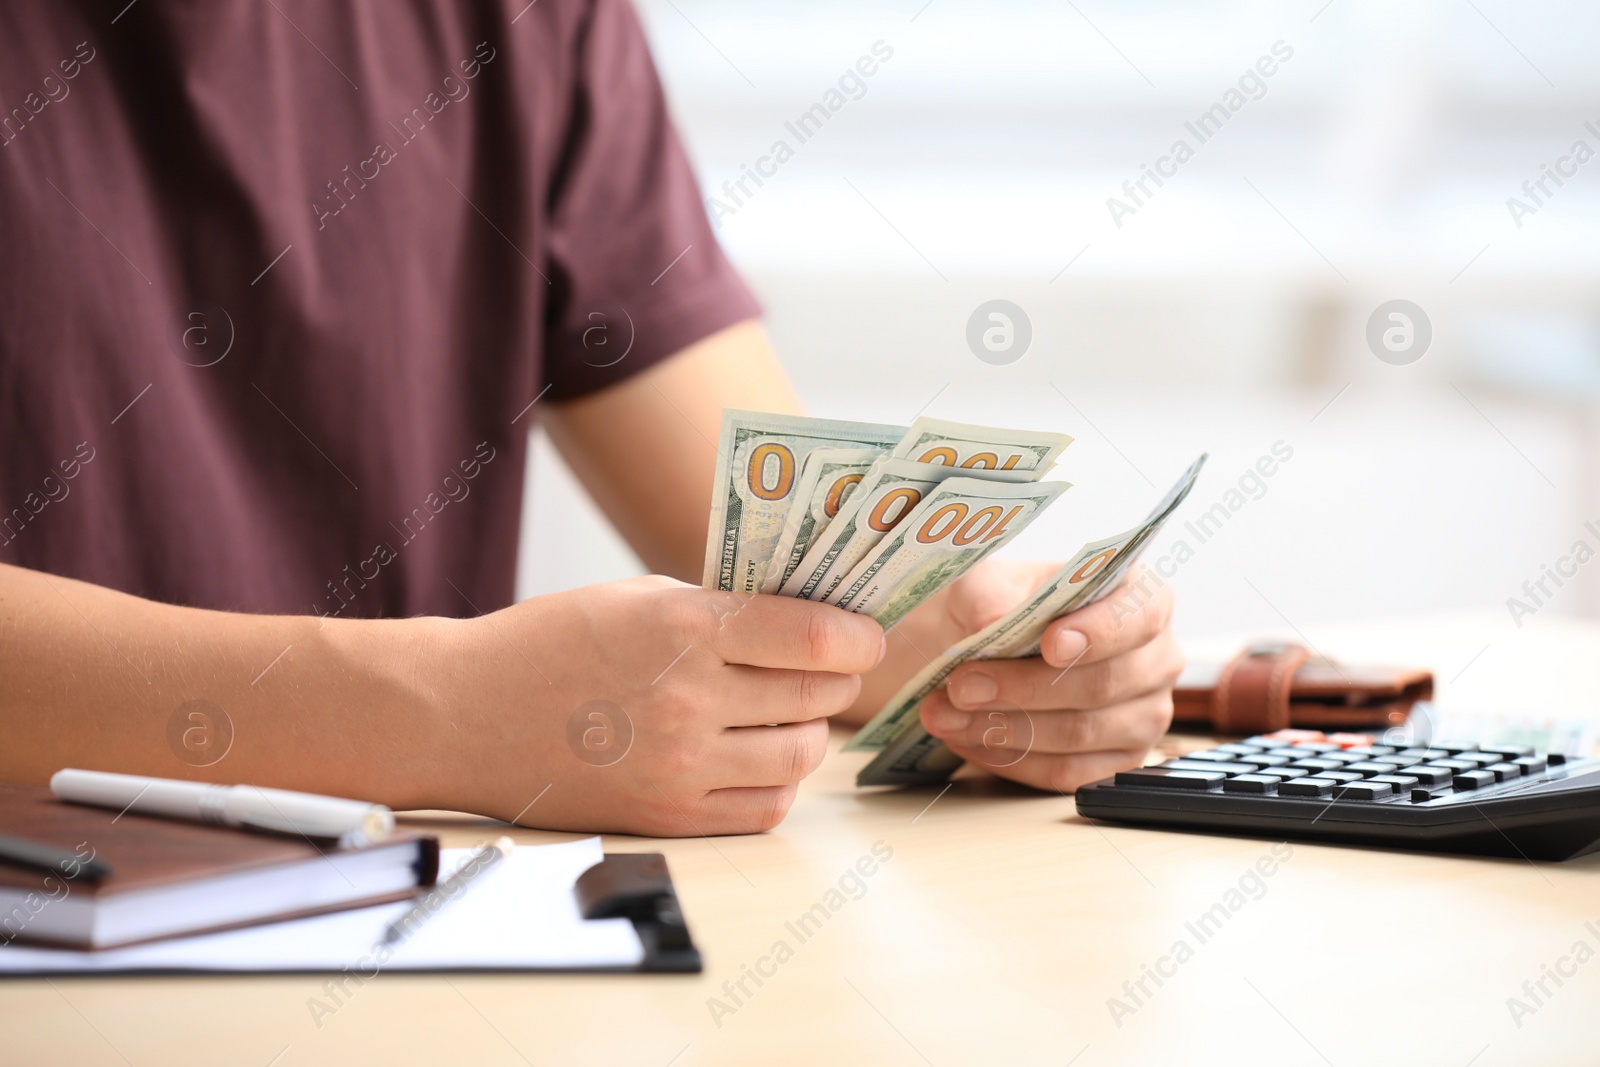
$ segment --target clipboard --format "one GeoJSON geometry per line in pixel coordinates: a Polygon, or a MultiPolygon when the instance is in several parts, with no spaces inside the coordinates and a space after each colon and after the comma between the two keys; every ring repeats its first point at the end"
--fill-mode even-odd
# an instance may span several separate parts
{"type": "MultiPolygon", "coordinates": [[[[147,975],[346,974],[363,981],[387,973],[700,973],[704,962],[690,935],[664,856],[659,853],[603,853],[599,837],[548,845],[520,847],[428,917],[387,953],[381,942],[385,928],[414,904],[408,900],[201,935],[97,951],[66,950],[0,942],[0,977],[147,975]]],[[[473,849],[448,849],[443,856],[446,870],[462,865],[473,849]]]]}
{"type": "Polygon", "coordinates": [[[581,874],[573,886],[584,920],[624,917],[632,923],[645,953],[636,971],[655,973],[702,973],[703,959],[692,939],[662,853],[606,854],[603,860],[581,874]]]}

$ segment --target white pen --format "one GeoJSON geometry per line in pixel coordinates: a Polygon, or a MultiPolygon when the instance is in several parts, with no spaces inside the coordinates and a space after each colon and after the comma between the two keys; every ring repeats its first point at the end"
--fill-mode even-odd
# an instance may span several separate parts
{"type": "Polygon", "coordinates": [[[64,768],[51,777],[50,786],[55,796],[66,801],[158,816],[337,840],[341,847],[361,846],[386,839],[394,828],[394,816],[388,807],[367,802],[246,785],[231,786],[64,768]]]}

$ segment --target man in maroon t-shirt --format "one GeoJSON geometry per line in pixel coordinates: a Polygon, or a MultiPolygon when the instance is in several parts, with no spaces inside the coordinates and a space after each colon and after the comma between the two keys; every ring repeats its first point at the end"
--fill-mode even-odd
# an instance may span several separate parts
{"type": "MultiPolygon", "coordinates": [[[[752,831],[776,824],[825,750],[827,716],[861,722],[932,652],[992,621],[1043,575],[1040,567],[990,563],[920,609],[887,642],[875,622],[825,605],[763,596],[731,615],[716,594],[658,575],[511,604],[527,430],[538,419],[622,534],[660,575],[698,576],[721,409],[800,409],[755,316],[759,310],[712,236],[634,14],[623,0],[353,3],[64,5],[41,0],[0,6],[0,717],[0,777],[40,782],[62,765],[242,782],[374,798],[400,808],[449,807],[555,828],[679,834],[752,831]],[[597,774],[565,742],[572,713],[593,699],[626,706],[637,733],[628,761],[597,774]]],[[[1118,624],[1110,601],[1054,625],[1037,660],[970,665],[923,708],[930,730],[976,747],[987,708],[1021,705],[1035,714],[1034,750],[1002,773],[1040,787],[1066,789],[1137,762],[1166,725],[1179,660],[1163,595],[1118,624]]]]}

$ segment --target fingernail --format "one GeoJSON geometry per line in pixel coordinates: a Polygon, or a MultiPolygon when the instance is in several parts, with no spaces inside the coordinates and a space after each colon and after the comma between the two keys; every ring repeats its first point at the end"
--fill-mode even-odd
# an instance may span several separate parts
{"type": "Polygon", "coordinates": [[[954,702],[964,705],[974,706],[994,700],[998,695],[999,690],[996,681],[989,675],[979,672],[970,672],[957,679],[951,687],[950,695],[954,702]]]}
{"type": "Polygon", "coordinates": [[[1054,656],[1057,665],[1068,666],[1084,653],[1088,646],[1087,638],[1081,632],[1069,629],[1058,632],[1054,642],[1054,656]]]}
{"type": "Polygon", "coordinates": [[[940,707],[929,712],[927,724],[932,732],[939,734],[956,734],[964,732],[971,723],[972,718],[970,714],[952,708],[940,707]]]}
{"type": "Polygon", "coordinates": [[[887,655],[887,636],[885,631],[881,637],[880,650],[877,663],[881,663],[887,655]]]}

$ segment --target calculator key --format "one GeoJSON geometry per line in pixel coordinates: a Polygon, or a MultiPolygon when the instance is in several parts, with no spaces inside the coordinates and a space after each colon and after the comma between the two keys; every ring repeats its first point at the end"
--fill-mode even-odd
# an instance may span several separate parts
{"type": "Polygon", "coordinates": [[[1374,758],[1374,762],[1400,767],[1408,767],[1424,761],[1419,757],[1394,754],[1374,758]]]}
{"type": "Polygon", "coordinates": [[[1547,767],[1547,762],[1543,756],[1528,755],[1509,761],[1523,769],[1523,774],[1535,774],[1543,772],[1547,767]]]}
{"type": "Polygon", "coordinates": [[[1457,754],[1468,752],[1477,751],[1479,747],[1477,744],[1467,743],[1448,743],[1435,741],[1430,743],[1435,747],[1443,749],[1453,754],[1457,754]]]}
{"type": "Polygon", "coordinates": [[[1370,781],[1365,781],[1342,785],[1334,794],[1341,799],[1366,800],[1380,800],[1393,795],[1394,791],[1389,784],[1370,781]]]}
{"type": "Polygon", "coordinates": [[[1471,770],[1461,772],[1455,776],[1452,783],[1457,790],[1471,790],[1494,784],[1497,780],[1494,773],[1486,770],[1471,770]]]}
{"type": "Polygon", "coordinates": [[[1430,765],[1418,765],[1406,768],[1405,774],[1418,778],[1420,786],[1427,788],[1437,788],[1450,785],[1455,773],[1449,768],[1430,765]]]}
{"type": "Polygon", "coordinates": [[[1424,760],[1431,760],[1450,757],[1451,752],[1441,748],[1414,747],[1403,750],[1396,754],[1403,756],[1414,756],[1424,760]]]}
{"type": "Polygon", "coordinates": [[[1383,745],[1363,745],[1347,748],[1343,751],[1348,755],[1358,755],[1366,757],[1386,756],[1395,753],[1397,749],[1383,745]]]}
{"type": "Polygon", "coordinates": [[[1435,799],[1437,795],[1433,792],[1424,788],[1413,788],[1411,792],[1411,801],[1414,803],[1425,803],[1435,799]]]}
{"type": "Polygon", "coordinates": [[[1483,767],[1482,770],[1495,774],[1498,782],[1520,777],[1523,773],[1523,769],[1515,764],[1506,762],[1500,762],[1483,767]]]}
{"type": "Polygon", "coordinates": [[[1348,772],[1358,773],[1368,777],[1390,773],[1394,768],[1388,764],[1366,761],[1347,764],[1343,769],[1348,772]]]}
{"type": "Polygon", "coordinates": [[[1371,735],[1352,733],[1334,733],[1326,736],[1325,741],[1337,744],[1342,748],[1349,748],[1359,746],[1369,746],[1376,740],[1371,735]]]}
{"type": "Polygon", "coordinates": [[[1237,761],[1237,754],[1218,750],[1203,750],[1184,754],[1180,758],[1187,760],[1212,761],[1221,763],[1226,762],[1230,763],[1237,761]]]}
{"type": "Polygon", "coordinates": [[[1323,741],[1305,741],[1290,746],[1304,754],[1311,754],[1340,751],[1341,746],[1337,744],[1323,741]]]}
{"type": "Polygon", "coordinates": [[[1556,753],[1549,753],[1546,758],[1548,766],[1557,766],[1562,765],[1567,762],[1569,758],[1566,754],[1556,753]]]}
{"type": "Polygon", "coordinates": [[[1277,766],[1269,768],[1260,768],[1257,773],[1265,773],[1275,775],[1281,778],[1295,778],[1311,776],[1312,772],[1304,768],[1289,766],[1277,766]]]}
{"type": "Polygon", "coordinates": [[[1297,749],[1285,747],[1268,750],[1269,755],[1286,757],[1287,759],[1294,760],[1306,757],[1306,753],[1297,749]]]}
{"type": "Polygon", "coordinates": [[[1289,764],[1292,766],[1316,771],[1335,770],[1343,767],[1343,761],[1317,758],[1304,758],[1289,764]]]}
{"type": "Polygon", "coordinates": [[[1222,791],[1232,793],[1250,793],[1259,794],[1272,792],[1283,780],[1274,775],[1262,774],[1245,774],[1224,780],[1222,791]]]}
{"type": "Polygon", "coordinates": [[[1448,768],[1460,772],[1476,771],[1480,766],[1474,761],[1452,758],[1444,758],[1432,761],[1432,766],[1448,768]]]}
{"type": "Polygon", "coordinates": [[[1480,746],[1480,751],[1498,754],[1506,757],[1509,762],[1520,757],[1529,757],[1534,755],[1534,750],[1531,746],[1512,744],[1505,745],[1488,745],[1480,746]]]}
{"type": "Polygon", "coordinates": [[[1386,774],[1367,779],[1371,782],[1388,784],[1397,795],[1411,790],[1419,784],[1419,777],[1407,774],[1386,774]]]}
{"type": "Polygon", "coordinates": [[[1258,755],[1241,756],[1238,762],[1247,763],[1261,767],[1280,767],[1288,765],[1291,761],[1289,757],[1264,754],[1256,754],[1258,755]]]}
{"type": "Polygon", "coordinates": [[[1278,793],[1282,796],[1298,796],[1320,798],[1329,797],[1334,787],[1340,783],[1319,777],[1309,777],[1278,783],[1278,793]]]}
{"type": "Polygon", "coordinates": [[[1343,784],[1353,783],[1362,780],[1363,776],[1357,773],[1341,770],[1335,771],[1322,771],[1317,774],[1316,778],[1333,780],[1343,784]]]}
{"type": "Polygon", "coordinates": [[[1239,742],[1224,744],[1216,746],[1215,751],[1231,753],[1237,755],[1253,755],[1265,751],[1267,746],[1239,742]]]}
{"type": "Polygon", "coordinates": [[[1114,780],[1116,785],[1143,786],[1167,789],[1210,790],[1227,777],[1225,773],[1213,770],[1198,771],[1190,770],[1174,770],[1158,767],[1147,767],[1141,769],[1117,772],[1114,780]]]}
{"type": "Polygon", "coordinates": [[[1477,751],[1457,753],[1453,758],[1457,760],[1475,763],[1480,767],[1486,767],[1492,764],[1503,762],[1505,758],[1498,754],[1477,751]]]}
{"type": "Polygon", "coordinates": [[[1242,763],[1225,763],[1202,760],[1193,760],[1184,758],[1164,762],[1160,766],[1166,769],[1200,771],[1213,770],[1222,772],[1229,775],[1254,772],[1259,769],[1252,764],[1242,763]]]}

